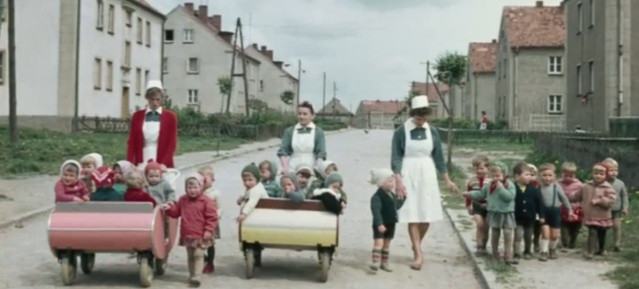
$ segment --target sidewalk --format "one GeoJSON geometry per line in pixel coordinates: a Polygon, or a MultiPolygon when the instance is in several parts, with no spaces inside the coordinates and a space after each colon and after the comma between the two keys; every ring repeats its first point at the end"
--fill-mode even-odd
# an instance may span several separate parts
{"type": "MultiPolygon", "coordinates": [[[[6,196],[6,198],[0,198],[0,229],[13,225],[21,226],[21,223],[31,218],[47,213],[54,206],[53,195],[53,188],[59,177],[55,176],[42,175],[28,178],[8,179],[0,179],[0,195],[6,196]]],[[[184,170],[210,163],[254,152],[277,147],[280,145],[280,138],[273,138],[266,141],[262,141],[245,144],[235,149],[226,151],[207,151],[188,153],[174,157],[176,168],[180,170],[184,170]]],[[[326,135],[340,133],[349,129],[326,132],[326,135]]]]}

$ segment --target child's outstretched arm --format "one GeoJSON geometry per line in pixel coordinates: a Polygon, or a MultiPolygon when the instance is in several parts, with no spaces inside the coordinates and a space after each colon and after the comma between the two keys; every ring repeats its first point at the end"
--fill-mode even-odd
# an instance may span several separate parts
{"type": "Polygon", "coordinates": [[[174,204],[167,204],[163,205],[163,209],[165,210],[165,214],[173,218],[177,218],[181,216],[181,210],[179,206],[177,204],[173,203],[174,204]]]}
{"type": "Polygon", "coordinates": [[[251,189],[250,194],[248,200],[244,205],[243,209],[242,210],[242,214],[247,215],[249,215],[255,208],[257,204],[261,197],[261,195],[259,191],[255,189],[251,189]]]}

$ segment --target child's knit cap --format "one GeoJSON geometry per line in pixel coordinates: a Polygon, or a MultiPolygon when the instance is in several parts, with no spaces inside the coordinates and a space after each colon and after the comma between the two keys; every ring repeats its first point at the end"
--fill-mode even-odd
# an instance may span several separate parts
{"type": "Polygon", "coordinates": [[[246,173],[248,173],[254,176],[257,181],[260,181],[260,172],[259,168],[254,164],[256,163],[251,163],[243,168],[241,175],[242,176],[246,173]]]}
{"type": "Polygon", "coordinates": [[[340,174],[336,172],[334,172],[327,176],[327,177],[325,180],[324,185],[325,187],[329,187],[332,184],[336,182],[340,182],[343,186],[343,180],[340,174]]]}
{"type": "Polygon", "coordinates": [[[281,176],[280,180],[280,184],[283,188],[283,180],[287,179],[291,180],[294,185],[295,189],[295,191],[298,191],[300,188],[299,182],[297,178],[296,174],[292,173],[288,173],[281,176]]]}
{"type": "Polygon", "coordinates": [[[504,176],[509,176],[509,172],[508,167],[504,162],[499,161],[495,161],[492,166],[495,166],[500,168],[504,176]]]}
{"type": "Polygon", "coordinates": [[[186,176],[185,181],[185,186],[186,188],[186,183],[191,179],[193,179],[197,181],[200,187],[203,187],[204,183],[204,178],[201,174],[197,173],[193,173],[186,176]]]}
{"type": "Polygon", "coordinates": [[[153,170],[160,170],[158,171],[162,172],[163,168],[161,164],[157,162],[153,161],[150,162],[149,161],[145,168],[144,173],[145,171],[145,175],[148,175],[149,172],[153,170]]]}
{"type": "Polygon", "coordinates": [[[394,175],[393,171],[389,169],[385,168],[381,168],[377,169],[374,169],[370,171],[370,176],[368,180],[368,182],[379,187],[381,187],[388,179],[393,177],[394,175]]]}

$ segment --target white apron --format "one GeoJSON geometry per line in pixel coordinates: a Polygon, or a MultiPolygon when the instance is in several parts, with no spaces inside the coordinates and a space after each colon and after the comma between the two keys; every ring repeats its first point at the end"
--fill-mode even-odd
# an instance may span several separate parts
{"type": "Polygon", "coordinates": [[[406,201],[398,213],[399,222],[404,223],[420,223],[437,221],[443,219],[443,213],[441,203],[440,193],[436,167],[431,155],[434,145],[431,130],[427,123],[423,126],[426,130],[426,140],[411,140],[411,136],[410,131],[416,127],[409,118],[404,124],[406,139],[401,173],[407,194],[406,201]]]}
{"type": "Polygon", "coordinates": [[[143,156],[144,158],[142,163],[145,164],[151,159],[156,160],[157,157],[158,141],[160,129],[160,121],[148,121],[150,122],[145,121],[142,128],[144,139],[143,156]]]}
{"type": "Polygon", "coordinates": [[[305,165],[310,167],[314,167],[315,161],[314,149],[315,141],[315,125],[312,123],[307,126],[313,129],[308,133],[298,133],[298,129],[302,126],[298,124],[294,127],[293,132],[291,144],[293,153],[290,157],[289,162],[289,167],[293,172],[299,165],[305,165]]]}

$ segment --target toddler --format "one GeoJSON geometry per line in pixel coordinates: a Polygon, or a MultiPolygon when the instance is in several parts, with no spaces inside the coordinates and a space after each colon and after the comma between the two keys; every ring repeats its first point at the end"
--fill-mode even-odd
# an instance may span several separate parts
{"type": "Polygon", "coordinates": [[[545,214],[543,202],[539,189],[531,184],[532,176],[532,169],[524,162],[519,162],[514,168],[516,189],[515,204],[515,218],[517,226],[515,233],[514,256],[513,264],[517,264],[523,253],[523,258],[527,260],[532,259],[532,253],[531,249],[534,227],[536,222],[544,223],[545,214]],[[522,248],[522,240],[524,244],[522,248]]]}
{"type": "Polygon", "coordinates": [[[56,183],[54,188],[55,196],[55,203],[62,202],[83,202],[89,200],[89,193],[85,185],[85,183],[79,180],[81,165],[77,161],[71,160],[67,160],[62,165],[60,169],[60,178],[56,183]]]}
{"type": "MultiPolygon", "coordinates": [[[[213,167],[208,165],[198,169],[198,173],[204,177],[204,194],[212,200],[214,205],[217,212],[218,218],[219,221],[222,215],[222,211],[219,199],[221,194],[218,190],[213,188],[213,184],[215,180],[215,175],[213,167]]],[[[206,263],[203,270],[203,273],[213,273],[215,270],[214,262],[215,256],[215,240],[210,244],[212,245],[208,247],[206,255],[204,257],[206,263]]],[[[218,224],[215,229],[214,239],[219,239],[220,239],[220,225],[218,220],[218,224]]]]}
{"type": "Polygon", "coordinates": [[[152,161],[146,165],[145,170],[145,175],[147,183],[146,191],[155,199],[157,203],[161,204],[165,204],[169,202],[175,202],[176,200],[175,192],[171,185],[167,181],[163,179],[163,173],[165,169],[162,165],[156,162],[152,161]]]}
{"type": "MultiPolygon", "coordinates": [[[[576,241],[582,226],[583,216],[583,211],[579,202],[571,202],[571,204],[573,215],[569,215],[569,212],[566,207],[561,207],[561,215],[562,221],[560,234],[562,246],[564,250],[568,248],[573,249],[576,247],[576,241]]],[[[571,199],[578,190],[580,190],[583,184],[576,178],[577,166],[571,162],[564,162],[562,165],[562,177],[558,183],[568,198],[571,199]]]]}
{"type": "Polygon", "coordinates": [[[555,181],[555,173],[556,167],[552,164],[548,163],[540,166],[541,182],[541,193],[545,209],[545,223],[541,226],[542,238],[540,242],[541,248],[541,252],[539,256],[539,261],[547,261],[549,257],[552,260],[557,258],[556,250],[559,236],[561,216],[560,209],[561,204],[568,210],[570,216],[574,218],[571,205],[562,188],[555,181]]]}
{"type": "Polygon", "coordinates": [[[315,189],[313,192],[313,198],[321,201],[326,209],[336,214],[343,214],[346,207],[346,195],[342,188],[343,186],[343,180],[340,174],[336,172],[334,172],[327,176],[324,182],[324,188],[320,189],[315,189]]]}
{"type": "MultiPolygon", "coordinates": [[[[296,176],[300,186],[300,190],[308,199],[310,189],[309,188],[311,183],[315,181],[315,177],[312,168],[304,165],[301,165],[296,168],[296,176]]],[[[310,194],[311,196],[312,194],[312,190],[310,194]]]]}
{"type": "Polygon", "coordinates": [[[82,169],[81,173],[82,177],[82,181],[84,182],[87,189],[90,193],[94,192],[96,188],[91,179],[91,174],[99,167],[103,166],[103,159],[101,155],[97,153],[91,153],[84,156],[80,159],[80,164],[82,165],[82,169]]]}
{"type": "Polygon", "coordinates": [[[125,175],[125,182],[127,185],[127,189],[124,195],[124,201],[129,202],[147,202],[151,203],[154,208],[157,204],[157,201],[151,196],[148,193],[144,188],[146,183],[144,174],[138,170],[134,170],[125,175]]]}
{"type": "Polygon", "coordinates": [[[388,263],[390,243],[394,236],[396,223],[398,222],[397,211],[403,204],[406,199],[399,199],[393,191],[395,187],[395,180],[393,171],[389,169],[376,169],[371,171],[371,175],[368,182],[379,187],[371,199],[371,210],[373,217],[373,222],[372,226],[374,242],[372,253],[372,262],[368,268],[375,272],[379,269],[389,272],[393,272],[388,263]]]}
{"type": "Polygon", "coordinates": [[[189,285],[199,287],[201,282],[200,276],[204,266],[204,250],[213,244],[213,235],[218,222],[218,216],[213,201],[203,194],[204,188],[204,178],[199,173],[186,177],[185,184],[185,195],[181,196],[177,202],[163,205],[163,208],[170,217],[176,218],[181,217],[180,234],[179,245],[186,247],[189,273],[189,285]]]}
{"type": "Polygon", "coordinates": [[[277,172],[277,165],[273,162],[267,160],[260,162],[259,166],[261,183],[262,183],[270,198],[278,198],[282,197],[282,193],[281,189],[276,180],[277,172]]]}
{"type": "Polygon", "coordinates": [[[111,167],[103,166],[96,169],[91,175],[92,182],[95,184],[96,190],[90,197],[90,201],[123,201],[123,194],[114,189],[113,187],[115,183],[115,174],[111,167]]]}
{"type": "Polygon", "coordinates": [[[122,160],[117,162],[117,163],[113,165],[114,178],[114,182],[113,188],[121,194],[123,194],[126,190],[126,185],[124,181],[124,176],[128,173],[135,169],[135,166],[130,162],[126,160],[122,160]]]}
{"type": "Polygon", "coordinates": [[[304,193],[300,190],[300,186],[296,175],[292,173],[284,174],[280,179],[280,184],[282,188],[283,192],[283,197],[291,200],[295,202],[302,202],[305,198],[304,193]]]}
{"type": "Polygon", "coordinates": [[[609,174],[608,175],[607,181],[611,184],[617,195],[616,199],[612,206],[613,228],[614,245],[613,250],[617,252],[621,251],[620,244],[621,246],[622,217],[628,213],[628,207],[629,203],[627,190],[624,182],[617,177],[619,167],[617,161],[611,158],[606,158],[603,163],[607,165],[609,174]]]}
{"type": "Polygon", "coordinates": [[[237,203],[242,206],[240,216],[236,219],[240,222],[244,220],[255,208],[259,200],[263,198],[269,198],[268,194],[265,189],[263,185],[260,181],[260,169],[253,163],[248,165],[243,169],[241,174],[242,180],[246,190],[244,195],[239,198],[237,203]]]}
{"type": "MultiPolygon", "coordinates": [[[[485,254],[488,237],[488,228],[486,224],[486,220],[488,212],[487,209],[487,203],[486,199],[476,199],[466,198],[466,207],[469,213],[473,216],[476,226],[476,240],[477,248],[476,255],[481,256],[485,254]]],[[[478,156],[472,160],[473,171],[475,175],[467,180],[467,191],[480,190],[484,187],[485,184],[490,183],[490,179],[486,177],[488,171],[489,161],[486,156],[478,156]]]]}

